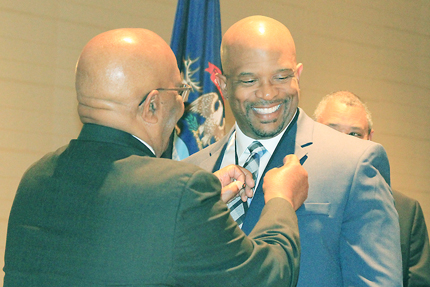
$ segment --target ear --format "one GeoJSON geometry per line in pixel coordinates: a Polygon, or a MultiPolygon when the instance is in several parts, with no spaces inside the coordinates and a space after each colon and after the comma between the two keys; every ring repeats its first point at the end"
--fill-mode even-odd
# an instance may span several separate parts
{"type": "Polygon", "coordinates": [[[369,134],[368,139],[368,140],[372,140],[373,135],[374,131],[372,128],[369,134]]]}
{"type": "Polygon", "coordinates": [[[216,80],[224,97],[228,98],[227,93],[227,80],[225,76],[221,74],[217,73],[215,74],[216,80]]]}
{"type": "Polygon", "coordinates": [[[303,65],[304,64],[300,63],[299,64],[298,63],[296,67],[297,79],[299,80],[301,74],[303,69],[303,65]]]}
{"type": "Polygon", "coordinates": [[[160,107],[160,98],[159,93],[157,90],[153,90],[148,94],[147,98],[141,106],[142,111],[141,112],[142,119],[146,122],[153,124],[155,124],[159,121],[158,116],[159,115],[158,111],[160,107]]]}

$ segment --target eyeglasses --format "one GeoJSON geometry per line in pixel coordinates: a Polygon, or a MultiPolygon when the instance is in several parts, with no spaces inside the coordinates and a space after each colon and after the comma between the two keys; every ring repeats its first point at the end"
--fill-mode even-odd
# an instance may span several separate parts
{"type": "MultiPolygon", "coordinates": [[[[177,92],[182,98],[183,102],[185,102],[188,98],[189,95],[192,88],[191,86],[187,84],[183,84],[183,86],[182,87],[174,88],[159,88],[154,90],[161,91],[177,91],[177,92]]],[[[154,91],[152,89],[151,91],[147,93],[139,104],[139,106],[143,103],[144,103],[146,99],[150,92],[154,91]]]]}

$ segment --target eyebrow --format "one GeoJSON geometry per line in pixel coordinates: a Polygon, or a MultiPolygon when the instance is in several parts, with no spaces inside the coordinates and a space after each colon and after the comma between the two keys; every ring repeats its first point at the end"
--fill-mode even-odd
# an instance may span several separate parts
{"type": "MultiPolygon", "coordinates": [[[[284,69],[279,69],[274,72],[274,74],[279,73],[287,72],[289,73],[293,73],[294,71],[294,69],[288,68],[282,68],[284,69]]],[[[237,75],[238,79],[240,77],[252,76],[255,76],[255,73],[249,72],[242,72],[237,75]]]]}
{"type": "Polygon", "coordinates": [[[253,76],[256,74],[249,72],[243,72],[237,75],[238,79],[240,77],[253,76]]]}
{"type": "MultiPolygon", "coordinates": [[[[366,131],[366,129],[364,128],[362,128],[354,126],[350,127],[352,126],[349,126],[350,129],[354,131],[366,131]]],[[[328,123],[328,126],[333,127],[343,127],[343,125],[342,124],[328,123]]]]}
{"type": "Polygon", "coordinates": [[[290,68],[283,68],[285,69],[280,69],[276,71],[277,73],[282,72],[294,72],[294,69],[290,68]]]}

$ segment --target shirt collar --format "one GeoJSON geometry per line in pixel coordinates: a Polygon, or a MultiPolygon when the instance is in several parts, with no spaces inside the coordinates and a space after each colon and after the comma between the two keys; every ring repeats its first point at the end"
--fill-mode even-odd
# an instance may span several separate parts
{"type": "Polygon", "coordinates": [[[141,139],[134,135],[131,135],[142,143],[155,155],[156,155],[154,150],[151,146],[141,139]]]}

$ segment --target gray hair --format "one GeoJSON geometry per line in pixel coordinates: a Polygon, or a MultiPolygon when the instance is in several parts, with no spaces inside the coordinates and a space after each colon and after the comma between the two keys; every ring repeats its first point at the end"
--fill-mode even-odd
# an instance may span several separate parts
{"type": "Polygon", "coordinates": [[[337,100],[349,106],[359,106],[363,107],[366,113],[367,120],[368,124],[368,132],[370,135],[373,125],[371,114],[368,108],[364,102],[356,95],[349,91],[338,91],[331,93],[324,96],[317,106],[313,116],[315,120],[318,120],[325,109],[327,104],[331,100],[337,100]]]}

